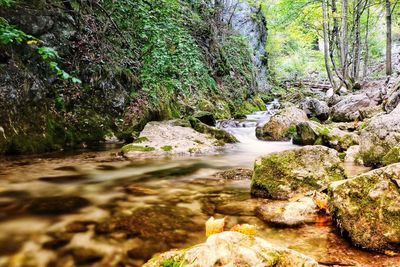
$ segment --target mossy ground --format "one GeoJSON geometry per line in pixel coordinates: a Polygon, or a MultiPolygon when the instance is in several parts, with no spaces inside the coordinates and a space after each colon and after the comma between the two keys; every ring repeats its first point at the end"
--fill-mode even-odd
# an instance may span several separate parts
{"type": "Polygon", "coordinates": [[[151,152],[155,150],[155,149],[156,148],[152,147],[141,146],[133,144],[129,144],[124,146],[123,146],[121,150],[123,154],[127,154],[127,153],[132,151],[141,152],[151,152]]]}

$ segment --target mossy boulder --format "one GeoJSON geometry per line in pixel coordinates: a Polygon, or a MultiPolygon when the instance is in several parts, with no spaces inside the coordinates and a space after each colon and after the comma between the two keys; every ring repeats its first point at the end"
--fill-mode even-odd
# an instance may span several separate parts
{"type": "Polygon", "coordinates": [[[206,242],[185,250],[171,251],[154,256],[151,260],[144,265],[144,267],[187,266],[246,266],[273,267],[296,266],[311,267],[318,266],[317,262],[311,258],[293,250],[281,248],[274,245],[261,238],[252,236],[245,235],[241,233],[228,231],[213,235],[208,238],[206,242]]]}
{"type": "Polygon", "coordinates": [[[296,134],[294,135],[293,142],[299,145],[314,145],[314,144],[327,146],[328,147],[333,148],[341,152],[347,150],[351,146],[359,144],[359,137],[356,133],[352,132],[345,131],[330,125],[323,125],[317,122],[311,121],[306,122],[302,122],[296,125],[296,134]]]}
{"type": "Polygon", "coordinates": [[[276,115],[272,116],[270,120],[263,126],[256,128],[256,135],[258,139],[270,141],[281,141],[288,140],[292,137],[290,135],[291,131],[290,130],[294,128],[298,123],[302,122],[307,121],[307,116],[305,112],[295,107],[290,107],[280,111],[276,115]]]}
{"type": "Polygon", "coordinates": [[[235,143],[239,141],[234,136],[227,132],[226,131],[209,126],[203,123],[199,120],[193,117],[192,116],[189,120],[191,125],[193,129],[200,133],[211,135],[213,137],[218,140],[220,140],[226,143],[235,143]]]}
{"type": "Polygon", "coordinates": [[[342,181],[332,183],[329,188],[331,212],[334,219],[343,234],[349,237],[354,245],[369,249],[383,252],[386,250],[400,251],[400,164],[397,163],[362,174],[354,178],[342,181]]]}
{"type": "Polygon", "coordinates": [[[194,114],[193,117],[197,119],[203,123],[210,126],[215,126],[216,124],[216,120],[213,114],[213,113],[205,111],[199,111],[194,114]]]}
{"type": "Polygon", "coordinates": [[[395,154],[393,149],[400,146],[400,106],[388,114],[380,115],[373,118],[361,132],[360,137],[360,155],[362,159],[367,166],[381,166],[389,163],[393,163],[393,155],[395,154]]]}
{"type": "Polygon", "coordinates": [[[318,146],[308,146],[270,154],[259,158],[255,161],[251,189],[252,196],[275,199],[288,199],[299,194],[304,194],[316,190],[322,190],[326,188],[330,182],[345,179],[346,176],[337,151],[326,147],[317,145],[318,146]]]}

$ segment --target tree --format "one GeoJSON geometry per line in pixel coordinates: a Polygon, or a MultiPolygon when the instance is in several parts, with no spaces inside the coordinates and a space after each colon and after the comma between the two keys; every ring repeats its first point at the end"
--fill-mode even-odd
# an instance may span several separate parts
{"type": "Polygon", "coordinates": [[[391,75],[392,73],[392,13],[390,0],[386,0],[386,29],[387,27],[386,34],[386,75],[391,75]]]}

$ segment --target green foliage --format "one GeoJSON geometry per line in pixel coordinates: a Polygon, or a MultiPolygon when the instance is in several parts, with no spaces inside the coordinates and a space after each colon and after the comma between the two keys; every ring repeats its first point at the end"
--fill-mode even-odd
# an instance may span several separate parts
{"type": "MultiPolygon", "coordinates": [[[[21,44],[26,41],[26,45],[32,45],[41,44],[42,41],[18,29],[14,25],[10,25],[4,18],[0,17],[0,45],[21,44]]],[[[53,48],[46,46],[40,46],[36,49],[38,54],[44,62],[48,63],[49,68],[57,74],[57,76],[64,80],[70,80],[74,83],[82,83],[78,78],[72,76],[59,67],[56,61],[59,57],[57,51],[53,48]]],[[[5,3],[11,4],[14,1],[6,1],[5,3]]],[[[0,2],[0,6],[3,4],[0,2]]]]}
{"type": "Polygon", "coordinates": [[[179,261],[168,260],[164,260],[162,263],[162,266],[165,267],[177,267],[181,266],[181,262],[179,261]]]}
{"type": "Polygon", "coordinates": [[[15,4],[15,0],[0,0],[0,6],[4,6],[8,7],[12,5],[14,2],[15,4]]]}

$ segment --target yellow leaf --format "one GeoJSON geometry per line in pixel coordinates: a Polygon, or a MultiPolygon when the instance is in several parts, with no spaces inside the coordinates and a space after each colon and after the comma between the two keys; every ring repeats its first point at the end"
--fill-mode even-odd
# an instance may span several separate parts
{"type": "Polygon", "coordinates": [[[290,202],[295,202],[304,197],[304,194],[298,194],[289,199],[290,202]]]}
{"type": "Polygon", "coordinates": [[[244,224],[240,225],[236,225],[229,230],[231,231],[238,232],[243,234],[251,236],[255,235],[256,231],[256,229],[254,225],[247,224],[244,224]]]}
{"type": "Polygon", "coordinates": [[[400,254],[398,253],[397,253],[391,250],[385,250],[384,253],[385,254],[389,256],[396,256],[400,254]]]}
{"type": "Polygon", "coordinates": [[[206,235],[207,237],[212,235],[215,234],[220,233],[224,231],[225,222],[225,218],[221,219],[214,219],[214,217],[212,217],[206,222],[205,227],[206,225],[206,235]]]}
{"type": "Polygon", "coordinates": [[[328,197],[327,195],[323,193],[315,192],[313,196],[313,200],[315,204],[316,204],[319,209],[326,210],[328,209],[328,197]]]}
{"type": "Polygon", "coordinates": [[[39,41],[37,40],[28,40],[27,43],[29,45],[31,45],[39,43],[39,41]]]}
{"type": "Polygon", "coordinates": [[[282,207],[278,207],[277,209],[276,207],[276,213],[280,214],[284,212],[286,210],[282,207]]]}

